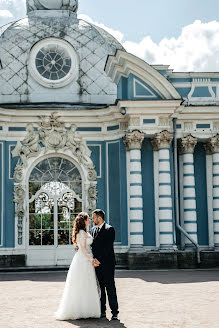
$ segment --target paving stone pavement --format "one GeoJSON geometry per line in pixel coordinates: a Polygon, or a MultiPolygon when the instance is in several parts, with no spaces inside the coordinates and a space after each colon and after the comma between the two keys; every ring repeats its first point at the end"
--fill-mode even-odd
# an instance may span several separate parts
{"type": "Polygon", "coordinates": [[[65,282],[67,272],[42,272],[0,273],[0,328],[93,328],[97,327],[102,328],[114,327],[119,328],[219,328],[219,270],[163,270],[161,271],[116,271],[116,282],[120,309],[119,322],[109,321],[110,317],[109,309],[107,312],[108,319],[94,319],[70,321],[59,321],[54,319],[53,313],[57,308],[61,297],[65,282]]]}

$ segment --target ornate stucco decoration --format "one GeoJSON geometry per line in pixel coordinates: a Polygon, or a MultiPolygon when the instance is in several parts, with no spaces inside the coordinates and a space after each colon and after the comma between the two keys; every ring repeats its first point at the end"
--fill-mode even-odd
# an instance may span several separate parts
{"type": "Polygon", "coordinates": [[[217,134],[217,135],[208,140],[208,142],[204,145],[206,152],[207,155],[209,155],[216,152],[219,152],[219,134],[217,134]]]}
{"type": "Polygon", "coordinates": [[[27,13],[34,10],[69,10],[75,12],[77,12],[78,8],[78,0],[34,0],[27,0],[27,13]]]}
{"type": "Polygon", "coordinates": [[[183,153],[190,152],[188,153],[193,153],[196,145],[197,143],[197,138],[196,138],[191,135],[189,135],[181,139],[180,148],[180,152],[183,153]]]}
{"type": "Polygon", "coordinates": [[[70,130],[67,130],[64,123],[60,120],[60,116],[57,116],[56,113],[52,113],[50,117],[41,116],[38,130],[36,132],[32,124],[28,124],[26,128],[27,134],[22,142],[18,141],[12,152],[13,157],[19,156],[20,160],[16,166],[14,172],[14,177],[15,181],[14,188],[15,213],[18,219],[18,243],[22,244],[22,220],[25,214],[25,208],[24,204],[25,198],[25,192],[26,188],[24,180],[25,172],[28,168],[30,163],[34,157],[39,157],[49,153],[58,153],[62,154],[68,153],[78,164],[82,168],[85,175],[84,191],[85,193],[85,210],[89,212],[95,209],[96,205],[97,195],[96,182],[97,174],[91,158],[91,152],[88,147],[86,141],[78,134],[76,125],[74,124],[70,125],[70,130]]]}
{"type": "Polygon", "coordinates": [[[140,149],[141,149],[142,143],[144,139],[144,133],[143,133],[138,130],[134,130],[130,132],[127,132],[125,136],[124,135],[123,140],[126,146],[127,150],[130,150],[135,148],[140,149]]]}
{"type": "Polygon", "coordinates": [[[25,191],[21,185],[18,184],[14,186],[14,198],[13,200],[15,204],[15,215],[16,215],[18,219],[17,224],[17,239],[18,245],[22,245],[23,240],[22,236],[23,228],[23,218],[25,214],[24,206],[25,192],[25,191]]]}
{"type": "Polygon", "coordinates": [[[12,157],[19,156],[21,159],[23,167],[27,167],[27,162],[30,157],[34,157],[38,156],[42,151],[46,154],[49,150],[56,151],[56,152],[62,149],[70,149],[73,154],[78,158],[78,162],[82,164],[87,168],[88,172],[88,180],[96,180],[97,175],[94,167],[90,157],[91,156],[91,152],[88,147],[85,140],[76,132],[76,125],[72,124],[69,131],[65,129],[65,124],[59,120],[61,117],[54,115],[57,113],[52,113],[50,117],[39,117],[41,121],[39,125],[38,131],[35,131],[32,124],[28,124],[26,129],[27,131],[27,135],[22,142],[18,141],[15,148],[12,152],[12,157]],[[43,147],[39,146],[43,144],[43,147]]]}
{"type": "Polygon", "coordinates": [[[173,134],[169,132],[166,130],[163,131],[159,133],[155,134],[154,138],[151,140],[152,144],[153,147],[155,151],[159,151],[157,150],[164,148],[169,148],[173,138],[173,134]]]}

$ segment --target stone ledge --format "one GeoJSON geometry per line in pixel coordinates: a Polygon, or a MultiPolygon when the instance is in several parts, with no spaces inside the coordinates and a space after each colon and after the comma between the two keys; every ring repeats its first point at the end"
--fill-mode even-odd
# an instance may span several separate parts
{"type": "Polygon", "coordinates": [[[3,267],[14,267],[25,266],[25,256],[24,254],[21,254],[17,255],[0,255],[0,268],[3,267]]]}
{"type": "Polygon", "coordinates": [[[166,251],[159,252],[152,251],[154,252],[134,253],[116,254],[117,264],[131,270],[136,270],[159,269],[186,269],[209,268],[219,268],[219,251],[201,251],[200,254],[201,263],[199,265],[197,262],[197,256],[196,252],[182,251],[176,251],[172,252],[166,251]]]}
{"type": "MultiPolygon", "coordinates": [[[[116,253],[116,269],[133,270],[173,269],[202,269],[219,268],[219,251],[200,251],[201,264],[197,264],[197,256],[196,252],[184,251],[165,252],[165,251],[160,252],[158,251],[150,251],[152,252],[134,253],[116,253]]],[[[0,271],[17,271],[56,270],[68,270],[69,266],[40,266],[28,267],[26,266],[25,255],[0,255],[0,271]]]]}

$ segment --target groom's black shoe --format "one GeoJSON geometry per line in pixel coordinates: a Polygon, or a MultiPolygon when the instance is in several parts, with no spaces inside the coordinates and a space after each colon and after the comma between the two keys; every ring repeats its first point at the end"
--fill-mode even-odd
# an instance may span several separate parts
{"type": "Polygon", "coordinates": [[[112,320],[118,320],[118,319],[117,315],[113,315],[111,319],[112,320]]]}
{"type": "Polygon", "coordinates": [[[101,313],[101,318],[106,318],[106,313],[101,313]]]}

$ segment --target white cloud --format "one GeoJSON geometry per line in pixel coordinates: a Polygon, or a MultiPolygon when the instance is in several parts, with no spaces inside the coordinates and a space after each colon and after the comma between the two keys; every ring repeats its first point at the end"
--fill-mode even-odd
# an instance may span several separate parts
{"type": "Polygon", "coordinates": [[[155,43],[150,36],[147,36],[138,43],[130,41],[124,41],[124,34],[121,32],[108,27],[101,23],[96,22],[86,15],[79,15],[79,17],[104,29],[114,36],[118,41],[122,43],[125,49],[129,52],[143,59],[150,64],[161,64],[168,65],[176,71],[219,71],[219,22],[215,21],[204,23],[197,19],[194,23],[184,27],[181,32],[178,38],[163,38],[159,43],[155,43]]]}
{"type": "Polygon", "coordinates": [[[94,24],[100,27],[101,28],[105,29],[106,31],[112,35],[120,42],[122,42],[123,38],[124,38],[124,34],[123,33],[119,31],[106,26],[102,23],[97,22],[93,21],[90,17],[84,14],[80,14],[79,16],[78,14],[78,18],[82,19],[92,24],[94,24]]]}
{"type": "Polygon", "coordinates": [[[219,22],[215,21],[204,23],[198,20],[194,22],[194,23],[184,27],[179,37],[177,38],[163,38],[158,44],[152,41],[150,36],[145,37],[142,41],[138,43],[127,41],[123,43],[123,45],[127,51],[132,53],[148,62],[150,64],[168,64],[176,71],[219,71],[219,22]]]}
{"type": "Polygon", "coordinates": [[[12,21],[13,20],[19,19],[25,16],[26,12],[26,0],[0,0],[0,26],[8,23],[12,21]],[[3,11],[3,15],[1,14],[3,11]]]}
{"type": "Polygon", "coordinates": [[[13,14],[8,10],[0,10],[0,17],[7,18],[12,18],[13,16],[13,14]]]}

